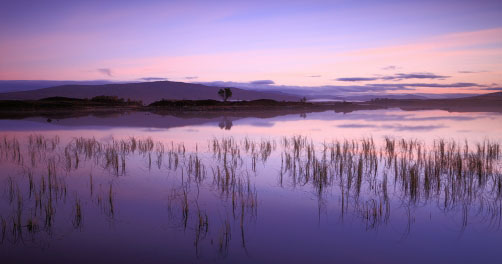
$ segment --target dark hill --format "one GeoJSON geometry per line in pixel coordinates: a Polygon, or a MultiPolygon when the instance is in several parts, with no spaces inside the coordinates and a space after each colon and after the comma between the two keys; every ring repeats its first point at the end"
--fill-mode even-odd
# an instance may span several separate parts
{"type": "Polygon", "coordinates": [[[450,111],[461,112],[502,112],[502,92],[492,93],[462,98],[440,99],[428,99],[424,100],[416,99],[404,99],[400,100],[394,99],[375,99],[365,103],[385,107],[398,107],[404,110],[415,110],[438,109],[450,111]]]}
{"type": "MultiPolygon", "coordinates": [[[[0,100],[37,100],[49,97],[90,98],[97,96],[116,96],[120,98],[143,101],[143,103],[148,104],[161,99],[176,100],[205,100],[209,99],[216,100],[220,100],[217,91],[222,87],[215,87],[181,82],[160,81],[156,82],[150,82],[119,84],[91,85],[65,85],[46,88],[28,91],[0,93],[0,100]]],[[[265,92],[253,91],[236,88],[232,88],[233,95],[230,100],[246,100],[269,99],[280,101],[298,101],[300,98],[296,96],[277,92],[265,92]]]]}

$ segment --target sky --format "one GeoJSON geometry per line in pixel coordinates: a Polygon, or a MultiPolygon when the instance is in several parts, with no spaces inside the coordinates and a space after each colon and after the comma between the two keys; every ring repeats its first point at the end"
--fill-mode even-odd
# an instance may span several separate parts
{"type": "Polygon", "coordinates": [[[375,93],[479,93],[500,91],[502,86],[502,0],[408,1],[383,0],[379,1],[261,1],[133,1],[127,0],[87,1],[32,1],[19,0],[2,3],[0,10],[0,80],[86,80],[139,81],[168,80],[175,81],[224,84],[261,89],[323,89],[328,92],[375,93]]]}

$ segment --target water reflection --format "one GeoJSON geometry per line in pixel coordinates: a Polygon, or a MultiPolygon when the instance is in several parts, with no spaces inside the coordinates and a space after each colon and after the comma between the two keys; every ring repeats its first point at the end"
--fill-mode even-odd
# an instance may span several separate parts
{"type": "Polygon", "coordinates": [[[233,125],[232,120],[230,120],[225,117],[224,117],[222,121],[220,121],[218,125],[220,128],[221,129],[230,130],[232,126],[233,125]]]}
{"type": "Polygon", "coordinates": [[[502,180],[500,142],[487,140],[477,143],[438,139],[430,144],[416,139],[385,137],[376,141],[369,137],[318,142],[307,136],[284,137],[280,139],[221,137],[199,142],[192,148],[180,141],[162,142],[147,138],[132,137],[102,141],[92,138],[79,137],[63,140],[58,136],[29,135],[26,139],[6,135],[1,138],[0,157],[3,173],[0,179],[3,183],[5,194],[0,202],[1,244],[23,248],[35,246],[45,248],[69,236],[82,235],[100,226],[112,223],[126,237],[130,231],[120,227],[120,222],[132,222],[133,226],[144,224],[147,220],[138,215],[127,217],[126,211],[139,208],[134,202],[134,194],[147,197],[155,190],[166,193],[165,199],[151,199],[150,204],[163,204],[165,212],[155,213],[160,221],[165,213],[169,220],[169,230],[165,235],[187,237],[191,242],[179,246],[194,248],[194,258],[214,256],[218,259],[229,257],[237,246],[249,254],[250,243],[255,251],[260,251],[260,241],[255,240],[256,234],[263,232],[260,218],[276,217],[295,224],[297,228],[312,230],[299,220],[260,209],[262,205],[273,204],[283,196],[293,200],[302,200],[306,192],[315,198],[320,229],[328,229],[320,220],[330,206],[335,206],[337,218],[367,232],[375,232],[388,225],[404,225],[399,235],[403,239],[413,232],[415,225],[425,225],[417,217],[425,211],[435,219],[445,216],[456,220],[445,224],[450,228],[462,233],[470,223],[499,233],[501,227],[502,211],[502,180]],[[151,182],[144,174],[150,174],[157,178],[165,178],[164,182],[151,182]]]}
{"type": "Polygon", "coordinates": [[[435,110],[407,112],[394,109],[388,110],[359,111],[343,114],[330,111],[308,113],[308,118],[301,113],[275,112],[232,113],[224,112],[213,113],[187,112],[176,112],[155,114],[143,112],[115,113],[113,117],[90,115],[75,117],[69,116],[65,118],[53,118],[51,123],[47,123],[45,118],[32,117],[21,120],[0,120],[0,131],[6,134],[28,134],[31,130],[49,134],[57,133],[64,137],[78,137],[83,134],[91,134],[100,139],[133,135],[149,136],[160,139],[179,138],[191,145],[202,137],[231,134],[237,138],[242,138],[246,136],[261,137],[269,137],[279,140],[283,135],[292,136],[296,134],[310,135],[315,141],[327,140],[333,137],[362,137],[373,136],[378,140],[386,135],[397,134],[402,137],[415,137],[429,141],[436,138],[451,138],[457,140],[467,139],[476,141],[485,137],[498,138],[502,131],[502,115],[490,113],[451,113],[435,110]]]}

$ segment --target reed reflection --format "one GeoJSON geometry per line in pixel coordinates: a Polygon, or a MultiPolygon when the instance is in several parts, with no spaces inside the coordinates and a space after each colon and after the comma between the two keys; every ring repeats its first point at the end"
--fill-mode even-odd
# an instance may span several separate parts
{"type": "Polygon", "coordinates": [[[247,137],[240,140],[231,137],[215,138],[196,144],[194,149],[188,149],[183,142],[157,142],[150,138],[137,138],[133,137],[102,142],[92,138],[75,138],[63,143],[58,136],[48,137],[32,135],[25,138],[3,136],[0,145],[0,162],[5,173],[1,177],[5,193],[0,202],[1,243],[46,246],[53,240],[63,238],[69,231],[86,232],[87,220],[96,223],[117,221],[117,213],[124,200],[118,195],[126,182],[130,181],[139,168],[156,175],[168,175],[170,180],[164,185],[169,194],[165,202],[172,232],[181,232],[192,239],[196,257],[211,249],[222,257],[227,256],[234,243],[247,251],[249,226],[257,226],[260,204],[274,201],[259,200],[260,180],[274,177],[279,189],[310,193],[317,198],[319,216],[330,203],[335,205],[340,219],[357,220],[361,228],[369,231],[394,222],[406,222],[406,228],[401,232],[404,239],[413,229],[416,208],[428,208],[432,214],[448,214],[458,219],[460,233],[470,223],[474,222],[495,230],[500,230],[502,215],[502,184],[500,143],[487,139],[477,144],[438,139],[429,145],[416,139],[385,137],[378,145],[373,138],[334,140],[327,142],[316,142],[305,136],[285,137],[279,141],[263,138],[257,140],[247,137]]]}

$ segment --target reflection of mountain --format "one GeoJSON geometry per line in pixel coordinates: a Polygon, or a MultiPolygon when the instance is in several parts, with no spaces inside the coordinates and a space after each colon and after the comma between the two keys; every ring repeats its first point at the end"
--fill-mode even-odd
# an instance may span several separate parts
{"type": "MultiPolygon", "coordinates": [[[[281,116],[306,114],[308,112],[312,113],[315,111],[309,111],[302,109],[295,110],[291,109],[284,110],[276,109],[277,110],[257,111],[209,111],[203,112],[195,111],[179,112],[175,111],[157,112],[153,113],[149,112],[131,111],[106,111],[42,114],[33,116],[33,112],[26,115],[13,116],[10,114],[3,119],[23,119],[38,122],[49,122],[54,125],[58,125],[75,127],[84,126],[123,127],[141,127],[170,128],[214,123],[228,130],[232,127],[232,122],[245,118],[272,118],[281,116]]],[[[323,112],[326,110],[318,110],[317,112],[323,112]]]]}
{"type": "MultiPolygon", "coordinates": [[[[156,113],[135,111],[113,111],[81,112],[62,114],[52,114],[48,115],[8,117],[7,119],[23,119],[30,122],[21,122],[27,125],[32,129],[34,125],[38,129],[54,127],[66,127],[72,129],[82,127],[100,127],[104,128],[117,127],[158,128],[163,129],[190,126],[199,126],[203,125],[218,126],[223,129],[228,129],[235,125],[245,124],[258,127],[273,127],[276,121],[298,121],[307,118],[312,120],[333,121],[347,121],[335,127],[342,128],[380,129],[398,131],[428,130],[444,128],[443,122],[451,121],[456,122],[471,122],[477,119],[485,119],[491,116],[498,116],[493,113],[479,113],[475,115],[458,114],[454,115],[444,112],[440,116],[438,111],[430,113],[420,111],[416,112],[403,112],[397,109],[389,110],[375,110],[356,111],[348,114],[331,110],[319,111],[291,110],[257,111],[209,111],[205,112],[191,111],[184,112],[170,111],[156,113]]],[[[16,121],[5,121],[1,129],[27,129],[18,123],[11,123],[16,121]]]]}
{"type": "Polygon", "coordinates": [[[476,96],[450,99],[429,99],[425,100],[413,99],[376,99],[369,102],[371,105],[383,107],[398,107],[404,110],[411,111],[429,109],[438,109],[453,112],[502,112],[502,91],[488,94],[476,96]]]}
{"type": "MultiPolygon", "coordinates": [[[[116,84],[90,85],[64,85],[28,91],[12,92],[0,94],[0,100],[28,100],[59,96],[63,97],[78,98],[90,98],[101,95],[112,96],[116,96],[127,99],[140,100],[147,104],[154,102],[163,98],[176,100],[187,99],[193,100],[210,99],[219,100],[218,91],[221,87],[204,86],[206,85],[179,82],[161,81],[156,82],[146,82],[138,83],[116,84]]],[[[278,92],[269,92],[253,91],[235,88],[232,88],[233,95],[231,99],[238,100],[272,99],[280,101],[284,100],[291,101],[298,101],[299,97],[278,92]]]]}
{"type": "MultiPolygon", "coordinates": [[[[449,100],[410,100],[410,104],[405,104],[406,100],[377,100],[366,103],[341,103],[334,105],[326,104],[316,108],[298,108],[292,107],[285,109],[281,108],[240,110],[236,111],[223,110],[193,111],[180,111],[157,109],[152,112],[144,111],[104,110],[76,111],[66,110],[62,111],[14,112],[0,114],[0,119],[24,119],[41,123],[51,122],[49,126],[83,127],[87,126],[106,127],[133,127],[156,128],[169,128],[209,124],[221,127],[228,130],[235,125],[235,121],[247,118],[269,119],[274,118],[299,120],[305,118],[307,114],[315,119],[319,118],[329,120],[347,120],[354,121],[361,120],[371,122],[415,122],[449,120],[460,121],[477,119],[473,116],[454,116],[447,114],[440,116],[426,116],[411,114],[392,114],[392,110],[382,110],[386,108],[399,108],[408,111],[427,109],[438,109],[464,111],[501,111],[502,101],[499,105],[500,93],[477,97],[449,100]],[[449,104],[443,101],[455,101],[449,104]],[[450,106],[457,105],[455,109],[450,106]]],[[[385,125],[375,124],[346,123],[337,127],[342,128],[355,128],[363,126],[374,129],[391,129],[396,131],[429,130],[443,128],[440,124],[399,125],[393,124],[385,125]]],[[[254,120],[250,125],[259,126],[273,126],[273,122],[267,121],[254,120]]]]}

